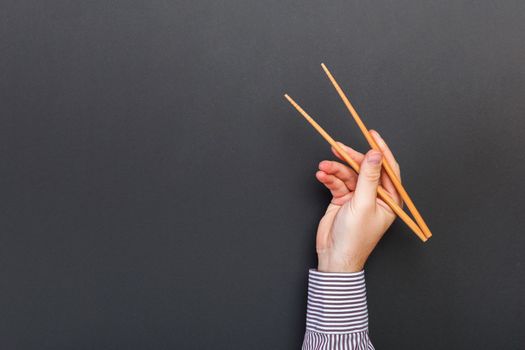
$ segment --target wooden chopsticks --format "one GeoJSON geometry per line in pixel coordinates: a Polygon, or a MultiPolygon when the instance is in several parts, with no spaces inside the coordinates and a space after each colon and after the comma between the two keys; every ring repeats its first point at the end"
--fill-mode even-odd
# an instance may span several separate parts
{"type": "MultiPolygon", "coordinates": [[[[386,190],[380,185],[377,191],[379,197],[402,219],[423,242],[432,236],[431,232],[416,208],[406,191],[401,184],[390,164],[384,159],[382,163],[385,170],[400,195],[403,199],[418,224],[416,224],[390,196],[386,190]]],[[[285,94],[285,97],[292,105],[322,136],[343,158],[358,174],[360,167],[337,143],[321,126],[292,99],[289,95],[285,94]]],[[[322,67],[337,91],[367,140],[373,149],[381,150],[362,121],[335,79],[323,63],[322,67]]]]}

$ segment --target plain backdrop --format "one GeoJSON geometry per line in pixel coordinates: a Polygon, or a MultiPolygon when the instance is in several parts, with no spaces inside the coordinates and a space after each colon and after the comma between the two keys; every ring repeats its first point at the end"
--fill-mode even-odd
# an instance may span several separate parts
{"type": "Polygon", "coordinates": [[[366,143],[321,69],[321,61],[328,65],[369,127],[377,129],[389,143],[401,166],[404,183],[435,236],[424,245],[398,220],[383,239],[366,266],[371,338],[377,349],[520,349],[524,342],[524,236],[525,36],[525,3],[521,1],[438,1],[404,0],[190,1],[138,0],[132,1],[2,0],[0,6],[0,342],[3,349],[299,349],[303,339],[308,268],[316,268],[315,230],[331,196],[314,178],[319,161],[333,157],[326,143],[281,96],[287,91],[336,138],[364,152],[366,143]]]}

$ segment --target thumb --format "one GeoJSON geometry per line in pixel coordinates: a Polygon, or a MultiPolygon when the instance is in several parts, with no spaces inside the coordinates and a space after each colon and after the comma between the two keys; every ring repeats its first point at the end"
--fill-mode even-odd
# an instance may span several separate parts
{"type": "Polygon", "coordinates": [[[361,208],[366,209],[375,208],[376,202],[377,188],[379,184],[381,173],[382,153],[376,150],[369,150],[361,164],[361,168],[354,195],[354,201],[356,208],[361,208]]]}

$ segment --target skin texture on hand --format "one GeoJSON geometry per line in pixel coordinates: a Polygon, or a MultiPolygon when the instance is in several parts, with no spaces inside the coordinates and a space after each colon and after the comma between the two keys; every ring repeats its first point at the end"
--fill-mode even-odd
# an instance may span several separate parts
{"type": "MultiPolygon", "coordinates": [[[[363,270],[365,262],[383,235],[393,222],[396,216],[386,203],[377,197],[377,188],[380,183],[393,199],[402,207],[402,200],[387,175],[382,171],[381,164],[384,156],[394,169],[400,179],[400,169],[392,153],[384,141],[377,132],[372,130],[372,135],[380,147],[381,151],[371,150],[364,155],[341,143],[338,144],[362,167],[359,175],[348,166],[339,162],[325,160],[320,163],[315,177],[331,191],[332,199],[318,227],[316,243],[316,248],[318,256],[318,270],[324,272],[355,272],[363,270]]],[[[332,147],[332,151],[339,159],[343,159],[332,147]]]]}

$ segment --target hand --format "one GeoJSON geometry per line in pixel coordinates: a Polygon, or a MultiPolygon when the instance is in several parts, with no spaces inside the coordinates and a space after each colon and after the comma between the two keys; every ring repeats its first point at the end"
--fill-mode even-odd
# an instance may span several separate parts
{"type": "MultiPolygon", "coordinates": [[[[320,163],[316,178],[330,190],[333,197],[319,225],[317,233],[316,246],[318,257],[318,270],[325,272],[355,272],[363,270],[365,262],[385,232],[393,222],[396,216],[386,203],[377,197],[377,188],[380,183],[396,203],[402,206],[402,201],[389,178],[382,170],[381,166],[383,155],[395,170],[396,174],[400,179],[400,169],[391,151],[378,133],[372,130],[371,134],[380,147],[380,151],[370,150],[366,156],[341,143],[337,143],[362,167],[359,176],[349,167],[338,162],[325,160],[320,163]]],[[[333,147],[332,151],[339,159],[344,160],[333,147]]]]}

